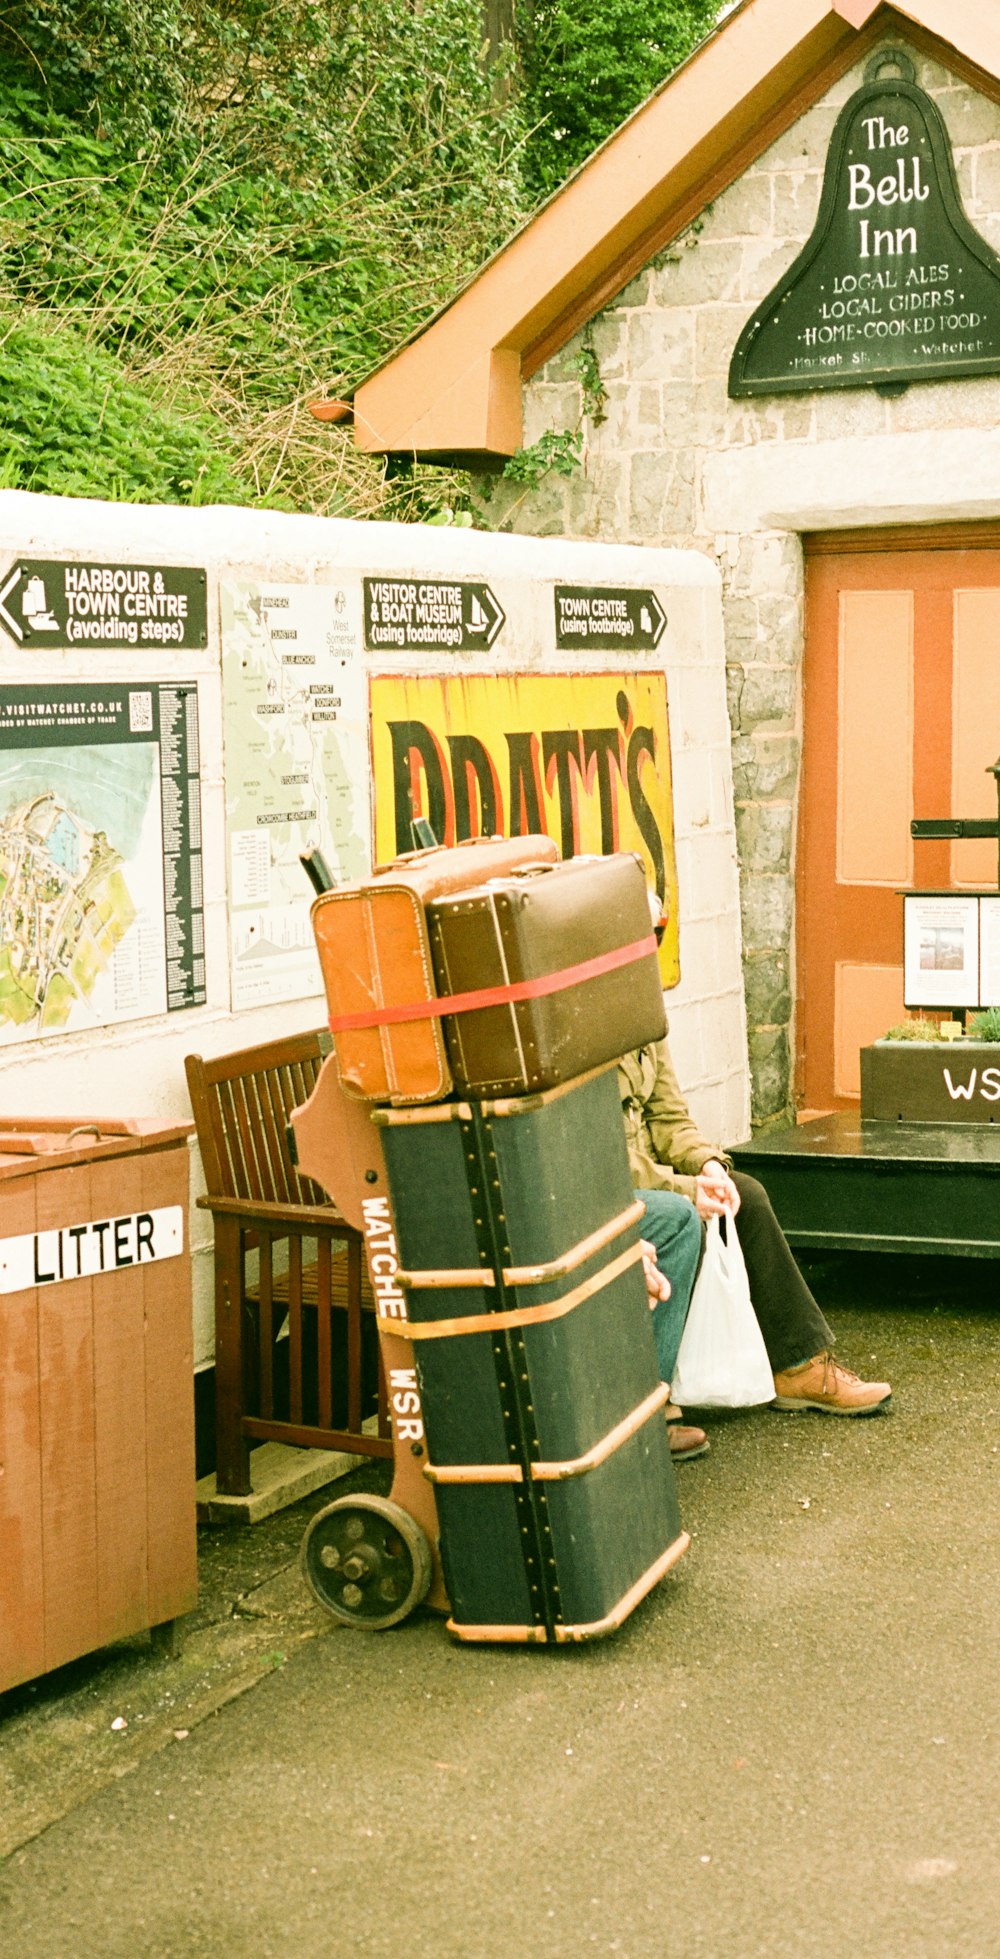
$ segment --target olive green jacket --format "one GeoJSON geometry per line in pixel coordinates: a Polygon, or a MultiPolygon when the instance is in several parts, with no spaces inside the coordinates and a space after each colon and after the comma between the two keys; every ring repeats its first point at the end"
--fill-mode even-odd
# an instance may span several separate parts
{"type": "Polygon", "coordinates": [[[633,1188],[640,1189],[664,1189],[679,1192],[694,1200],[697,1174],[710,1158],[729,1166],[729,1160],[721,1149],[704,1138],[691,1117],[678,1084],[665,1039],[627,1054],[619,1063],[618,1074],[633,1188]]]}

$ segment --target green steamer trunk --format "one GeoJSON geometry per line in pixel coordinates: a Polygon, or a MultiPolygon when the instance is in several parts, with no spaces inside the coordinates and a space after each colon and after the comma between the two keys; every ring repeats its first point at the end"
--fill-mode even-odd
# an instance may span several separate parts
{"type": "Polygon", "coordinates": [[[628,1171],[616,1074],[612,1067],[538,1095],[498,1101],[453,1101],[415,1110],[379,1111],[412,1337],[441,1528],[441,1554],[452,1607],[451,1627],[461,1638],[565,1642],[613,1631],[688,1545],[680,1524],[646,1291],[639,1252],[639,1217],[628,1171]]]}

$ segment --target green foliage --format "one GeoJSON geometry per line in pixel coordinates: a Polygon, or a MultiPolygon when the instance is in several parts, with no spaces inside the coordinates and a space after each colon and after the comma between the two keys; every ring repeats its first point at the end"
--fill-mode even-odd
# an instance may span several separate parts
{"type": "Polygon", "coordinates": [[[570,478],[583,462],[584,419],[596,427],[606,421],[607,392],[604,386],[594,345],[592,323],[582,332],[580,350],[569,364],[576,373],[580,383],[581,411],[577,427],[567,431],[547,431],[532,445],[517,452],[507,463],[502,473],[504,480],[519,483],[527,490],[534,489],[550,473],[570,478]]]}
{"type": "MultiPolygon", "coordinates": [[[[190,424],[196,453],[208,434],[231,497],[289,507],[404,516],[456,502],[451,473],[422,470],[406,481],[383,484],[381,466],[307,415],[308,397],[341,390],[371,368],[463,283],[519,217],[518,110],[495,87],[482,62],[480,0],[364,0],[196,3],[179,0],[14,0],[0,20],[0,318],[26,311],[47,330],[49,351],[65,334],[64,371],[77,361],[79,389],[93,392],[79,410],[104,456],[104,475],[117,480],[101,361],[79,363],[83,346],[115,365],[123,404],[190,424]]],[[[14,376],[0,408],[0,434],[40,486],[70,490],[72,417],[60,391],[52,404],[68,435],[32,458],[25,447],[34,412],[14,376]]],[[[189,475],[171,465],[160,476],[164,493],[189,475]]],[[[150,474],[143,464],[128,495],[148,495],[150,474]]]]}
{"type": "Polygon", "coordinates": [[[967,1036],[976,1041],[992,1043],[1000,1041],[1000,1007],[994,1006],[982,1010],[971,1016],[966,1028],[967,1036]]]}
{"type": "Polygon", "coordinates": [[[898,1042],[929,1042],[940,1041],[944,1038],[937,1023],[933,1021],[922,1019],[911,1019],[890,1027],[882,1037],[883,1040],[898,1042]]]}
{"type": "Polygon", "coordinates": [[[128,123],[136,137],[148,136],[154,128],[168,126],[181,112],[182,70],[178,62],[179,10],[168,0],[74,0],[8,0],[0,20],[0,45],[43,84],[52,103],[64,112],[90,111],[97,129],[109,122],[128,123]]]}
{"type": "Polygon", "coordinates": [[[244,489],[220,452],[219,432],[205,416],[179,417],[153,405],[139,387],[122,385],[119,366],[109,355],[71,331],[56,332],[36,316],[24,315],[16,321],[0,314],[0,399],[4,404],[0,442],[2,486],[114,500],[166,503],[244,502],[244,489]]]}
{"type": "Polygon", "coordinates": [[[507,462],[502,473],[504,480],[518,483],[530,489],[535,488],[549,472],[565,477],[573,476],[582,461],[582,434],[580,430],[556,432],[549,429],[533,444],[515,453],[507,462]]]}
{"type": "MultiPolygon", "coordinates": [[[[345,392],[447,301],[521,220],[532,196],[550,191],[682,57],[715,14],[709,0],[516,0],[514,39],[491,65],[484,58],[484,0],[4,0],[0,31],[0,480],[57,492],[175,501],[215,499],[344,514],[469,521],[469,483],[456,473],[424,466],[393,474],[307,413],[311,397],[345,392]]],[[[579,429],[547,434],[507,472],[529,488],[550,470],[569,475],[581,461],[584,424],[603,421],[605,396],[593,343],[586,335],[577,359],[582,409],[579,429]]]]}
{"type": "Polygon", "coordinates": [[[714,26],[719,10],[718,0],[517,0],[515,18],[524,79],[522,103],[531,134],[524,161],[527,186],[537,195],[548,196],[652,92],[714,26]]]}
{"type": "Polygon", "coordinates": [[[581,336],[581,346],[573,364],[580,379],[582,413],[596,428],[607,420],[606,410],[607,392],[604,386],[593,338],[593,323],[589,321],[581,336]]]}

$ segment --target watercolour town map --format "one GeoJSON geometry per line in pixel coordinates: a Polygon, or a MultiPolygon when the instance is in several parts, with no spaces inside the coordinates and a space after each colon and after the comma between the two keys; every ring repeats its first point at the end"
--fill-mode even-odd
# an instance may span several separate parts
{"type": "Polygon", "coordinates": [[[187,689],[80,686],[0,690],[0,1043],[160,1013],[173,1006],[195,1004],[204,979],[189,958],[177,960],[178,942],[201,932],[188,903],[176,907],[177,878],[170,876],[171,857],[183,853],[190,871],[190,812],[184,807],[184,839],[165,836],[161,762],[164,743],[178,745],[169,723],[185,717],[187,689]]]}
{"type": "Polygon", "coordinates": [[[96,986],[137,915],[121,857],[103,830],[94,828],[50,790],[7,807],[0,822],[0,1022],[21,1030],[36,1021],[39,1032],[66,1027],[75,1006],[91,1004],[96,986]]]}

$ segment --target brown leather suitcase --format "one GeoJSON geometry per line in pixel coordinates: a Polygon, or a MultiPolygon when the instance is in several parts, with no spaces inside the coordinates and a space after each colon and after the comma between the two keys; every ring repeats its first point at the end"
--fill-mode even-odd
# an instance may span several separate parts
{"type": "Polygon", "coordinates": [[[433,899],[428,905],[430,943],[439,996],[460,996],[486,989],[514,992],[514,998],[445,1016],[444,1036],[456,1087],[471,1095],[513,1094],[549,1089],[665,1034],[664,1006],[644,874],[636,856],[622,852],[608,857],[581,858],[493,877],[478,888],[433,899]]]}
{"type": "Polygon", "coordinates": [[[523,837],[474,839],[451,848],[437,847],[406,854],[375,870],[370,879],[325,892],[314,901],[311,914],[344,1090],[361,1099],[398,1104],[432,1102],[450,1093],[452,1078],[439,1017],[406,1018],[405,1009],[434,1001],[436,990],[424,907],[430,899],[463,890],[520,866],[558,862],[558,845],[545,835],[523,837]]]}

